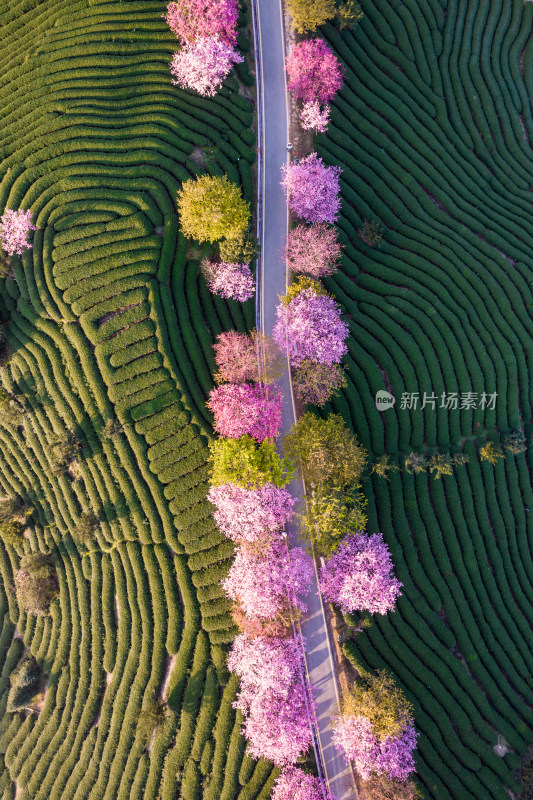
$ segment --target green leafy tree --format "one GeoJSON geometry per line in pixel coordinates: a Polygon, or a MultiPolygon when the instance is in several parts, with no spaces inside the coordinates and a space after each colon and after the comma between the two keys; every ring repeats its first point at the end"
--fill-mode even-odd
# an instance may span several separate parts
{"type": "Polygon", "coordinates": [[[168,709],[167,704],[159,699],[151,699],[139,715],[137,726],[138,732],[147,746],[152,738],[153,734],[161,730],[168,716],[168,709]]]}
{"type": "Polygon", "coordinates": [[[371,221],[365,220],[361,232],[362,237],[371,247],[380,246],[383,239],[384,229],[380,223],[375,220],[371,221]]]}
{"type": "Polygon", "coordinates": [[[364,497],[360,492],[346,489],[340,486],[319,487],[307,500],[305,510],[300,516],[301,528],[303,537],[313,544],[318,553],[324,556],[328,556],[337,549],[344,536],[355,531],[365,530],[367,518],[364,512],[366,501],[364,497]]]}
{"type": "Polygon", "coordinates": [[[211,484],[216,485],[230,483],[249,489],[258,488],[266,483],[270,482],[279,487],[286,485],[292,478],[294,471],[289,459],[280,457],[276,451],[274,444],[271,439],[266,439],[262,442],[258,443],[246,434],[238,439],[222,438],[215,440],[210,444],[211,456],[211,484]]]}
{"type": "Polygon", "coordinates": [[[73,532],[73,537],[87,546],[94,542],[98,530],[100,526],[100,521],[93,511],[83,511],[79,518],[76,527],[73,532]]]}
{"type": "Polygon", "coordinates": [[[5,519],[0,522],[0,537],[4,543],[8,544],[14,547],[20,546],[23,542],[23,534],[24,526],[18,519],[5,519]]]}
{"type": "Polygon", "coordinates": [[[360,678],[356,680],[348,692],[344,693],[342,699],[343,713],[365,716],[373,724],[373,732],[380,741],[389,736],[396,736],[402,733],[405,729],[413,715],[413,709],[411,704],[400,689],[396,686],[393,676],[382,669],[374,674],[363,671],[360,678]]]}
{"type": "Polygon", "coordinates": [[[522,431],[518,430],[512,432],[506,439],[504,443],[505,449],[512,453],[516,455],[526,451],[527,447],[526,439],[522,431]]]}
{"type": "Polygon", "coordinates": [[[25,410],[21,404],[15,399],[15,397],[4,389],[0,387],[0,421],[5,424],[16,427],[22,424],[23,416],[25,410]]]}
{"type": "Polygon", "coordinates": [[[69,465],[76,456],[80,450],[81,446],[73,432],[68,429],[59,434],[54,434],[51,438],[51,469],[54,474],[60,474],[64,472],[68,469],[69,465]]]}
{"type": "Polygon", "coordinates": [[[425,455],[416,453],[412,451],[405,457],[404,462],[405,470],[410,474],[418,474],[422,472],[425,472],[428,465],[425,455]]]}
{"type": "Polygon", "coordinates": [[[362,782],[359,794],[359,800],[422,800],[423,794],[412,779],[405,781],[401,781],[397,779],[390,780],[386,775],[373,775],[368,781],[362,782]]]}
{"type": "Polygon", "coordinates": [[[39,690],[42,674],[39,665],[31,654],[26,654],[17,665],[10,676],[10,683],[11,687],[8,694],[6,710],[10,713],[22,711],[26,709],[35,697],[39,690]]]}
{"type": "Polygon", "coordinates": [[[463,466],[467,464],[469,460],[469,456],[466,454],[462,453],[458,453],[453,456],[453,465],[456,466],[463,466]]]}
{"type": "Polygon", "coordinates": [[[363,19],[364,14],[359,5],[354,2],[354,0],[346,0],[346,2],[340,3],[337,7],[336,14],[340,30],[349,29],[354,29],[359,22],[363,19]]]}
{"type": "Polygon", "coordinates": [[[326,419],[321,419],[308,412],[301,417],[285,438],[283,445],[284,455],[290,459],[311,489],[315,489],[323,484],[342,486],[357,485],[368,458],[365,448],[360,444],[355,436],[347,427],[340,415],[331,415],[326,419]]]}
{"type": "Polygon", "coordinates": [[[14,499],[9,497],[7,497],[0,500],[0,523],[12,520],[14,517],[28,514],[25,505],[14,499]]]}
{"type": "Polygon", "coordinates": [[[0,279],[4,279],[11,274],[12,268],[11,259],[8,253],[4,250],[0,248],[0,279]]]}
{"type": "Polygon", "coordinates": [[[123,433],[123,428],[121,424],[118,419],[114,418],[108,418],[102,430],[102,437],[106,439],[113,439],[117,437],[123,433]]]}
{"type": "Polygon", "coordinates": [[[372,626],[373,620],[372,616],[367,612],[363,612],[359,618],[355,617],[353,614],[349,613],[343,615],[343,626],[346,633],[346,639],[352,634],[355,635],[362,632],[366,629],[372,626]]]}
{"type": "Polygon", "coordinates": [[[258,242],[257,237],[252,234],[248,229],[241,237],[222,240],[219,244],[219,251],[221,260],[226,263],[230,263],[249,264],[256,256],[258,249],[258,242]]]}
{"type": "Polygon", "coordinates": [[[50,553],[39,553],[28,554],[22,557],[20,563],[20,568],[15,574],[15,589],[17,598],[20,604],[25,611],[39,615],[48,613],[51,601],[57,595],[59,586],[53,560],[50,553]]]}
{"type": "Polygon", "coordinates": [[[241,189],[238,185],[230,182],[227,176],[217,176],[203,175],[184,182],[177,198],[181,226],[184,234],[201,242],[214,242],[224,239],[238,239],[244,236],[249,224],[250,212],[249,203],[243,199],[241,189]]]}
{"type": "Polygon", "coordinates": [[[291,25],[298,33],[303,34],[315,31],[317,27],[321,26],[334,17],[336,12],[334,0],[288,0],[287,5],[289,14],[291,18],[291,25]]]}
{"type": "Polygon", "coordinates": [[[293,384],[296,395],[303,405],[312,404],[321,407],[339,390],[346,386],[346,379],[343,365],[337,363],[331,364],[317,362],[309,358],[303,360],[296,366],[292,370],[293,384]]]}

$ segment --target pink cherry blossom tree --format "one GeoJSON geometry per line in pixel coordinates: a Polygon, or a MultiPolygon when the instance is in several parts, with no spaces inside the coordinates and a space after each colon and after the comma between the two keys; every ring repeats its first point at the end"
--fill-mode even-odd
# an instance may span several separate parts
{"type": "Polygon", "coordinates": [[[270,336],[264,334],[260,331],[252,330],[249,335],[235,331],[231,331],[220,333],[214,345],[215,357],[218,371],[214,377],[217,382],[230,382],[237,383],[263,380],[268,383],[278,379],[282,373],[284,368],[283,357],[279,349],[270,336]]]}
{"type": "Polygon", "coordinates": [[[320,572],[320,589],[325,599],[338,605],[344,613],[366,610],[370,613],[385,614],[393,609],[402,585],[393,575],[393,565],[389,550],[381,533],[371,535],[360,533],[345,538],[336,552],[332,554],[320,572]]]}
{"type": "Polygon", "coordinates": [[[241,264],[220,262],[204,259],[201,263],[201,270],[207,283],[209,290],[225,299],[233,299],[244,303],[255,294],[255,282],[249,264],[241,264]]]}
{"type": "Polygon", "coordinates": [[[167,14],[163,15],[172,31],[185,45],[190,45],[198,39],[218,36],[221,41],[232,47],[235,45],[237,35],[236,30],[239,10],[237,0],[179,0],[179,2],[170,2],[167,8],[167,14]]]}
{"type": "Polygon", "coordinates": [[[300,769],[296,767],[289,767],[284,769],[274,784],[271,800],[328,800],[332,797],[327,787],[320,779],[304,772],[300,769]]]}
{"type": "Polygon", "coordinates": [[[342,247],[338,241],[336,229],[326,224],[310,225],[298,225],[289,232],[284,254],[292,273],[303,273],[315,279],[333,274],[338,268],[342,247]]]}
{"type": "Polygon", "coordinates": [[[27,240],[28,233],[36,228],[32,223],[32,211],[12,210],[6,208],[0,220],[0,242],[2,249],[6,251],[9,255],[21,255],[25,249],[29,249],[33,246],[27,240]]]}
{"type": "Polygon", "coordinates": [[[390,779],[407,780],[410,774],[415,771],[413,752],[416,747],[417,734],[411,719],[400,734],[386,737],[379,741],[374,733],[373,726],[369,719],[364,716],[356,716],[352,714],[342,714],[335,720],[333,739],[335,745],[345,756],[348,761],[352,761],[357,771],[363,780],[368,780],[372,774],[384,774],[390,779]]]}
{"type": "Polygon", "coordinates": [[[248,749],[253,758],[265,758],[280,766],[292,764],[308,750],[312,742],[311,723],[307,694],[307,688],[302,681],[292,685],[285,697],[275,692],[268,692],[255,697],[245,717],[244,734],[248,740],[248,749]]]}
{"type": "Polygon", "coordinates": [[[239,547],[232,565],[227,576],[222,582],[222,587],[229,598],[240,603],[245,614],[252,618],[264,619],[275,618],[290,606],[300,613],[304,613],[307,607],[302,598],[307,592],[312,578],[313,566],[311,558],[303,548],[292,548],[288,550],[279,533],[270,546],[261,554],[239,547]]]}
{"type": "Polygon", "coordinates": [[[217,89],[230,72],[234,64],[244,61],[242,56],[228,44],[216,36],[212,36],[198,39],[191,44],[187,44],[179,51],[174,54],[170,65],[170,69],[173,76],[172,84],[198,92],[201,96],[214,96],[217,89]]]}
{"type": "Polygon", "coordinates": [[[227,383],[214,388],[210,393],[207,405],[214,414],[214,427],[218,434],[230,438],[238,438],[247,434],[259,442],[269,438],[275,438],[279,433],[282,422],[282,396],[281,391],[277,386],[257,383],[253,384],[233,384],[227,383]]]}
{"type": "Polygon", "coordinates": [[[232,330],[219,334],[214,345],[214,355],[218,370],[215,379],[219,382],[226,381],[236,383],[259,380],[259,356],[251,336],[232,330]]]}
{"type": "Polygon", "coordinates": [[[271,638],[252,640],[241,634],[235,638],[230,650],[227,663],[229,670],[238,674],[241,679],[241,687],[239,695],[240,707],[246,711],[256,695],[272,691],[286,695],[291,686],[300,679],[303,662],[303,654],[300,642],[293,637],[287,639],[271,638]]]}
{"type": "Polygon", "coordinates": [[[322,105],[327,104],[342,87],[343,79],[343,68],[333,51],[323,40],[316,38],[301,41],[294,46],[286,61],[286,69],[288,77],[288,89],[296,98],[301,100],[305,103],[315,101],[322,105]]]}
{"type": "Polygon", "coordinates": [[[277,308],[277,320],[273,332],[273,337],[280,349],[287,351],[291,366],[298,366],[306,359],[327,364],[338,363],[347,351],[346,340],[349,332],[348,325],[340,317],[341,312],[335,300],[331,296],[317,294],[311,287],[300,292],[286,304],[280,303],[277,308]]]}
{"type": "Polygon", "coordinates": [[[303,654],[300,643],[294,638],[281,639],[277,638],[253,639],[241,635],[236,638],[228,658],[228,668],[241,676],[241,687],[234,706],[242,711],[245,718],[244,731],[249,743],[250,752],[255,758],[264,757],[281,766],[294,763],[301,754],[307,750],[312,740],[310,714],[314,713],[312,701],[303,679],[303,654]]]}
{"type": "Polygon", "coordinates": [[[239,630],[250,639],[269,637],[274,637],[283,638],[292,635],[292,622],[291,615],[288,609],[283,611],[274,618],[265,619],[251,618],[247,616],[239,603],[234,603],[232,610],[232,618],[239,630]]]}
{"type": "Polygon", "coordinates": [[[304,130],[313,130],[318,133],[324,133],[327,129],[330,119],[330,110],[329,105],[321,107],[318,101],[310,101],[303,104],[300,114],[300,121],[301,125],[304,130]]]}
{"type": "Polygon", "coordinates": [[[230,484],[211,486],[207,497],[215,507],[214,518],[220,530],[233,541],[266,546],[271,542],[273,533],[280,530],[293,516],[296,499],[286,489],[268,483],[257,489],[247,489],[230,484]]]}
{"type": "Polygon", "coordinates": [[[339,188],[339,179],[342,169],[337,166],[326,166],[316,153],[312,153],[297,164],[283,165],[282,170],[283,175],[282,184],[286,192],[288,205],[292,212],[309,223],[315,224],[325,222],[334,223],[337,219],[340,208],[339,188]]]}

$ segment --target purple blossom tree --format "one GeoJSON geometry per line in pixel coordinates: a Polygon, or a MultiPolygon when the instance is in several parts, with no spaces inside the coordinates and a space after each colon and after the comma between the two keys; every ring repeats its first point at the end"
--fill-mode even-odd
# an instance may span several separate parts
{"type": "Polygon", "coordinates": [[[259,488],[250,490],[230,484],[222,484],[218,486],[211,486],[207,497],[215,507],[214,517],[221,532],[234,541],[265,546],[271,543],[273,533],[280,530],[293,516],[296,499],[284,487],[278,487],[270,482],[259,488]]]}
{"type": "Polygon", "coordinates": [[[338,363],[347,351],[346,340],[349,332],[348,325],[340,317],[341,312],[334,299],[326,295],[317,295],[313,288],[301,290],[288,304],[281,303],[277,309],[277,320],[273,332],[274,340],[282,350],[286,351],[292,366],[298,366],[306,359],[327,364],[338,363]]]}
{"type": "Polygon", "coordinates": [[[322,105],[327,104],[342,87],[344,70],[341,64],[330,47],[320,38],[302,40],[294,46],[286,61],[286,69],[288,77],[288,89],[296,98],[301,100],[305,103],[316,102],[322,105]]]}
{"type": "Polygon", "coordinates": [[[330,275],[337,270],[342,249],[337,239],[337,233],[335,228],[326,224],[310,225],[298,225],[289,232],[284,254],[289,267],[293,273],[303,273],[315,279],[330,275]]]}
{"type": "Polygon", "coordinates": [[[27,241],[28,232],[37,228],[32,224],[32,211],[12,210],[6,208],[0,220],[0,242],[2,249],[6,251],[9,255],[21,255],[25,249],[29,249],[33,246],[27,241]]]}
{"type": "Polygon", "coordinates": [[[234,64],[244,61],[242,56],[228,44],[216,36],[211,37],[199,38],[191,44],[187,44],[179,51],[174,54],[170,65],[170,69],[173,76],[172,84],[198,92],[202,96],[214,96],[217,89],[230,72],[234,64]]]}
{"type": "Polygon", "coordinates": [[[233,384],[227,383],[214,388],[210,393],[207,405],[214,414],[214,428],[220,435],[230,438],[238,438],[247,434],[259,442],[269,438],[275,438],[279,433],[282,422],[282,396],[281,391],[277,386],[257,383],[251,384],[233,384]]]}
{"type": "Polygon", "coordinates": [[[393,609],[402,585],[393,575],[393,565],[389,550],[381,533],[371,535],[360,533],[345,538],[336,552],[332,554],[324,566],[320,570],[320,589],[325,599],[338,605],[344,613],[366,610],[370,613],[384,614],[393,609]]]}
{"type": "Polygon", "coordinates": [[[204,259],[201,264],[201,270],[206,280],[209,290],[225,299],[234,299],[240,302],[245,302],[255,294],[255,282],[249,264],[243,264],[219,262],[204,259]]]}
{"type": "Polygon", "coordinates": [[[309,223],[315,224],[325,222],[334,223],[337,219],[341,204],[339,196],[339,179],[342,169],[337,166],[326,166],[316,153],[312,153],[297,164],[283,165],[282,170],[283,175],[282,184],[286,192],[288,205],[292,212],[309,223]]]}
{"type": "Polygon", "coordinates": [[[307,774],[297,767],[287,767],[280,775],[275,782],[270,800],[330,800],[331,795],[326,785],[318,778],[311,775],[307,774]]]}
{"type": "Polygon", "coordinates": [[[259,554],[239,547],[232,565],[227,576],[222,582],[222,587],[229,598],[240,604],[245,614],[251,618],[263,619],[276,617],[290,606],[298,612],[305,612],[307,607],[301,596],[306,594],[312,578],[313,566],[311,558],[303,548],[293,548],[289,550],[279,534],[264,553],[259,554]]]}
{"type": "Polygon", "coordinates": [[[348,761],[352,761],[357,771],[363,780],[368,780],[373,773],[386,775],[390,779],[407,780],[410,774],[415,771],[413,752],[416,747],[417,734],[411,720],[400,734],[386,737],[380,741],[374,734],[372,723],[365,716],[356,716],[352,714],[342,714],[335,720],[333,738],[335,746],[343,753],[348,761]]]}
{"type": "Polygon", "coordinates": [[[179,2],[170,2],[167,8],[167,14],[163,15],[172,31],[185,45],[193,44],[197,39],[218,36],[220,40],[231,46],[235,46],[237,34],[236,30],[239,10],[237,0],[179,0],[179,2]]]}

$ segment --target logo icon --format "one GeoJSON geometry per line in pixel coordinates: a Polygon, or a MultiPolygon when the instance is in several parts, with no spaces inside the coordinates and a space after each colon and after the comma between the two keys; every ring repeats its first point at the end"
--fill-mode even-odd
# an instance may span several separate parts
{"type": "Polygon", "coordinates": [[[376,407],[379,411],[383,411],[393,407],[395,403],[395,397],[391,394],[385,390],[380,390],[376,393],[375,398],[376,407]]]}

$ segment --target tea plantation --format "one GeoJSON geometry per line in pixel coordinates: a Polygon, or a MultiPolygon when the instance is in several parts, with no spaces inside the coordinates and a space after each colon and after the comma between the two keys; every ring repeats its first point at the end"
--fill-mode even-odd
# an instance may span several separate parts
{"type": "MultiPolygon", "coordinates": [[[[207,501],[207,444],[211,429],[204,402],[211,385],[211,342],[223,328],[245,329],[253,320],[253,309],[211,297],[198,277],[198,263],[177,230],[175,195],[182,181],[205,170],[240,183],[247,199],[252,200],[252,166],[255,156],[249,69],[244,63],[214,99],[206,100],[172,86],[168,65],[177,42],[162,18],[166,4],[149,0],[14,0],[0,7],[1,53],[0,207],[32,209],[34,224],[33,248],[12,261],[14,278],[7,278],[0,292],[0,315],[7,323],[8,363],[1,369],[4,388],[24,406],[22,427],[0,423],[0,485],[2,495],[19,498],[33,509],[21,546],[0,545],[1,593],[0,736],[0,797],[57,800],[169,798],[220,800],[267,798],[275,775],[270,764],[245,758],[239,718],[232,706],[238,684],[225,671],[225,646],[236,634],[219,583],[228,566],[232,545],[216,530],[207,501]],[[12,587],[22,554],[51,551],[57,570],[60,591],[47,616],[24,613],[12,587]],[[43,671],[44,699],[34,713],[5,713],[9,679],[24,651],[32,653],[43,671]],[[168,701],[167,717],[147,743],[137,725],[141,711],[159,697],[168,701]],[[53,442],[68,441],[75,452],[66,471],[54,468],[53,442]],[[83,544],[75,530],[84,513],[99,519],[93,542],[83,544]]],[[[239,46],[246,51],[247,14],[241,13],[239,46]]]]}
{"type": "Polygon", "coordinates": [[[328,134],[317,139],[317,152],[329,163],[342,165],[343,209],[339,224],[345,247],[341,274],[325,281],[350,316],[348,388],[331,405],[349,421],[365,446],[376,456],[388,454],[401,471],[389,472],[389,480],[373,475],[362,487],[368,497],[369,530],[383,530],[405,589],[395,614],[376,618],[371,628],[346,646],[351,656],[373,668],[389,666],[414,704],[418,739],[417,771],[426,796],[438,800],[506,799],[506,787],[517,790],[514,774],[533,735],[533,584],[532,537],[533,495],[527,453],[506,453],[495,466],[479,458],[479,448],[491,437],[502,443],[511,431],[523,430],[531,448],[533,324],[533,113],[533,4],[515,0],[363,0],[364,19],[352,33],[326,26],[322,33],[346,66],[346,84],[334,101],[328,134]],[[428,471],[409,475],[403,461],[410,452],[465,453],[470,462],[437,481],[428,471]],[[477,393],[477,409],[454,409],[441,406],[442,393],[477,393]],[[379,222],[385,231],[381,246],[372,247],[359,235],[365,220],[379,222]],[[384,388],[396,397],[395,407],[378,412],[373,396],[384,388]],[[403,393],[419,393],[418,409],[400,408],[403,393]],[[482,393],[497,393],[495,407],[480,408],[482,393]],[[424,392],[437,400],[420,410],[424,392]]]}

